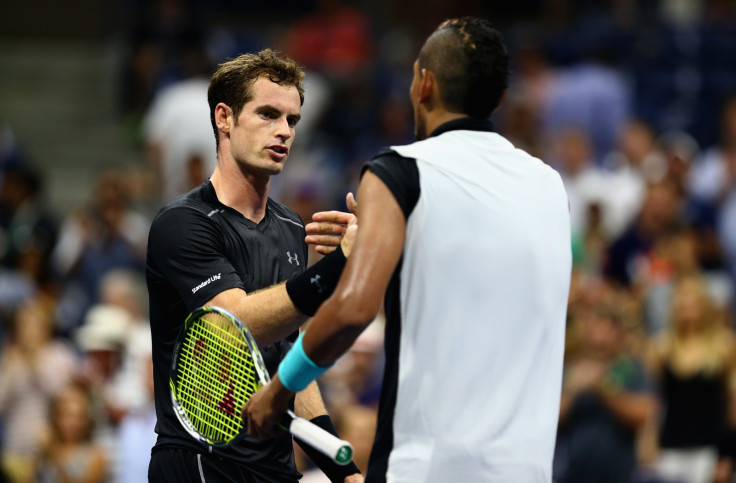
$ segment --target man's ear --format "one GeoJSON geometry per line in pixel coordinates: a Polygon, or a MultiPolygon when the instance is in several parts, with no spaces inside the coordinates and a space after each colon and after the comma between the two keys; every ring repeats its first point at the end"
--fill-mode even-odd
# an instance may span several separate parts
{"type": "Polygon", "coordinates": [[[216,125],[219,131],[226,133],[229,133],[231,124],[232,112],[231,108],[225,104],[221,102],[216,105],[215,110],[214,116],[216,125]]]}
{"type": "Polygon", "coordinates": [[[433,73],[427,69],[423,68],[420,72],[420,78],[419,99],[418,99],[420,103],[426,103],[430,99],[433,89],[435,88],[436,80],[433,73]]]}

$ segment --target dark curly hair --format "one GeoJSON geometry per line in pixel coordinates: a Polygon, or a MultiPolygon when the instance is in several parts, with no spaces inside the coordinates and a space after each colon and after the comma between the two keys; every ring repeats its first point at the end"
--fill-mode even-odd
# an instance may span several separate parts
{"type": "Polygon", "coordinates": [[[421,50],[418,58],[419,68],[432,71],[437,81],[443,106],[449,111],[466,114],[474,118],[488,118],[500,102],[508,84],[509,66],[508,53],[500,33],[485,19],[473,17],[463,17],[445,20],[427,40],[421,50]]]}
{"type": "Polygon", "coordinates": [[[250,53],[241,55],[236,58],[220,64],[216,72],[212,76],[208,90],[208,100],[210,111],[210,118],[219,151],[219,139],[218,130],[215,119],[215,108],[220,101],[231,108],[236,121],[245,103],[252,99],[252,86],[258,78],[265,77],[282,86],[296,86],[302,105],[304,98],[304,90],[303,83],[305,75],[301,67],[293,60],[276,51],[266,49],[254,54],[250,53]]]}

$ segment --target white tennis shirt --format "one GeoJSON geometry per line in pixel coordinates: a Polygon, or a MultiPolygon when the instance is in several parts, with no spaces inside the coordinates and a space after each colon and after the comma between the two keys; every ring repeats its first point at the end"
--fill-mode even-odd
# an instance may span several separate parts
{"type": "Polygon", "coordinates": [[[388,482],[550,482],[560,397],[566,313],[571,267],[570,223],[567,197],[559,174],[539,160],[520,150],[495,132],[452,130],[416,143],[391,148],[405,158],[415,158],[419,173],[420,195],[408,219],[400,278],[400,305],[401,319],[396,396],[393,420],[393,443],[388,460],[388,482]]]}

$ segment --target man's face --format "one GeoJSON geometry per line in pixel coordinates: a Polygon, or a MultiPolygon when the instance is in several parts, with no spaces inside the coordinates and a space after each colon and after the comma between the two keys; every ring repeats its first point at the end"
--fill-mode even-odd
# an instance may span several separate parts
{"type": "Polygon", "coordinates": [[[619,345],[623,334],[618,322],[614,321],[609,318],[595,314],[589,314],[583,322],[584,326],[583,331],[584,344],[589,353],[595,356],[607,359],[615,356],[619,349],[619,345]]]}
{"type": "Polygon", "coordinates": [[[420,96],[421,72],[417,59],[414,63],[413,68],[413,78],[410,90],[410,99],[413,107],[415,126],[415,138],[418,140],[423,140],[427,138],[426,123],[422,113],[421,114],[419,98],[420,96]]]}
{"type": "Polygon", "coordinates": [[[295,133],[295,127],[300,117],[300,98],[296,86],[282,86],[262,76],[252,86],[252,99],[245,103],[237,119],[230,131],[230,153],[244,172],[261,176],[270,176],[280,173],[287,158],[295,133]]]}

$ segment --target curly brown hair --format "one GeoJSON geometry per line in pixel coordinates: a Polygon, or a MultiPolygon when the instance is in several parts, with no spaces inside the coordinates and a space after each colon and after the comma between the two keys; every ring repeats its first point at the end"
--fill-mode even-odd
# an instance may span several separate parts
{"type": "Polygon", "coordinates": [[[222,102],[232,109],[234,117],[237,119],[245,103],[252,99],[252,87],[256,80],[262,77],[266,77],[273,82],[283,86],[296,86],[302,105],[304,98],[304,90],[303,83],[305,74],[301,67],[292,59],[275,50],[266,49],[256,53],[248,53],[220,64],[211,79],[208,91],[208,100],[210,111],[210,118],[216,140],[216,144],[219,152],[219,141],[218,130],[215,120],[215,107],[222,102]]]}

